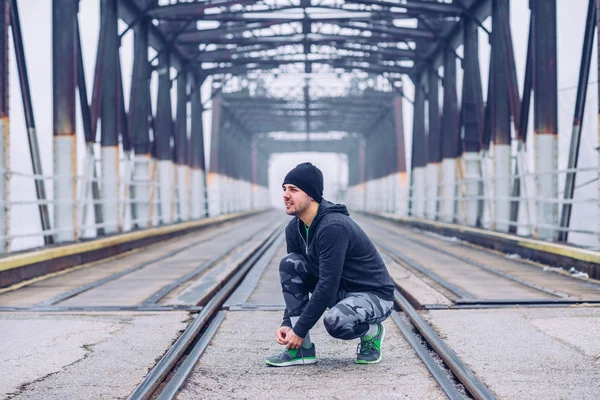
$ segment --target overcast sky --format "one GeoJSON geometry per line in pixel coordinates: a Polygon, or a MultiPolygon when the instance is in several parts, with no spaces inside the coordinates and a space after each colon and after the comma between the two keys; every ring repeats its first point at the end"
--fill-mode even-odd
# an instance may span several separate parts
{"type": "MultiPolygon", "coordinates": [[[[51,10],[52,0],[18,0],[39,142],[42,150],[42,163],[45,176],[52,174],[52,76],[51,10]]],[[[567,161],[584,27],[588,0],[557,0],[558,29],[559,135],[559,166],[564,169],[567,161]]],[[[303,153],[272,156],[270,173],[271,199],[274,204],[280,204],[280,184],[286,172],[301,161],[312,161],[323,170],[325,177],[325,196],[332,198],[334,189],[347,182],[347,167],[343,158],[335,154],[307,154],[303,153]]],[[[16,68],[11,43],[10,78],[10,89],[11,169],[20,172],[31,173],[31,167],[16,68]]],[[[584,121],[580,158],[580,167],[597,167],[596,147],[598,139],[597,130],[596,45],[594,45],[590,81],[584,121]]],[[[81,0],[80,22],[86,78],[90,97],[99,27],[99,0],[81,0]]],[[[529,15],[528,0],[511,0],[511,22],[519,82],[521,89],[524,72],[529,15]]],[[[12,233],[34,232],[40,229],[35,206],[17,206],[11,213],[12,233]]],[[[124,35],[121,51],[125,95],[128,106],[130,81],[133,59],[133,33],[124,35]]],[[[13,200],[32,200],[36,198],[32,180],[13,176],[11,183],[11,195],[13,200]]],[[[480,30],[480,59],[485,99],[489,58],[489,46],[486,35],[480,30]]],[[[411,149],[412,107],[409,102],[404,101],[404,123],[407,149],[411,149]]],[[[78,167],[81,174],[83,163],[83,131],[78,107],[78,167]]],[[[589,220],[585,218],[586,210],[582,207],[574,207],[574,223],[589,228],[589,220]]],[[[593,183],[577,190],[576,195],[588,198],[597,196],[597,184],[593,183]]],[[[204,117],[207,146],[210,136],[210,112],[206,112],[204,117]]],[[[409,98],[413,98],[413,86],[405,78],[405,92],[409,98]]],[[[596,175],[592,172],[578,177],[578,182],[582,182],[596,175]]],[[[208,99],[210,88],[206,84],[203,91],[204,99],[208,99]]],[[[51,186],[48,182],[48,197],[52,196],[51,186]]],[[[459,65],[458,85],[462,78],[459,65]]],[[[531,117],[529,126],[532,130],[533,121],[531,117]]],[[[120,31],[126,26],[121,22],[120,31]]],[[[152,85],[155,95],[156,85],[152,85]]]]}

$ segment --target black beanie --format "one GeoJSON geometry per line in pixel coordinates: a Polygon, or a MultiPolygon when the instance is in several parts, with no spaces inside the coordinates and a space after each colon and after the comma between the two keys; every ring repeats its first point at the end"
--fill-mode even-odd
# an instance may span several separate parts
{"type": "Polygon", "coordinates": [[[323,174],[318,168],[309,162],[305,162],[298,165],[287,174],[282,185],[289,184],[293,184],[303,191],[317,202],[320,203],[323,195],[323,174]]]}

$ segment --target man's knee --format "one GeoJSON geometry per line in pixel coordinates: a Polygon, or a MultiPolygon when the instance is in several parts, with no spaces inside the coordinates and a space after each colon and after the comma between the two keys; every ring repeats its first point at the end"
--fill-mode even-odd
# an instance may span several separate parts
{"type": "Polygon", "coordinates": [[[323,319],[325,328],[330,335],[335,338],[340,339],[348,340],[354,338],[354,332],[352,328],[352,324],[349,324],[340,312],[340,310],[335,307],[333,307],[326,312],[323,319]]]}
{"type": "Polygon", "coordinates": [[[296,253],[290,253],[283,257],[280,262],[279,269],[280,273],[283,273],[287,275],[296,275],[299,271],[299,266],[301,269],[305,269],[304,264],[306,260],[303,255],[296,253]]]}

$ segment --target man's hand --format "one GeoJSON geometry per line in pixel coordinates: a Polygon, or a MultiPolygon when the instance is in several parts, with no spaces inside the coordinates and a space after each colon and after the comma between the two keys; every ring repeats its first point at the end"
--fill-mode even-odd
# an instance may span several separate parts
{"type": "Polygon", "coordinates": [[[302,345],[304,338],[297,336],[294,331],[290,329],[286,334],[285,340],[287,349],[296,349],[298,348],[302,345]]]}
{"type": "Polygon", "coordinates": [[[293,329],[287,326],[283,326],[279,328],[275,332],[278,344],[283,345],[287,344],[286,339],[288,332],[292,330],[293,329]]]}

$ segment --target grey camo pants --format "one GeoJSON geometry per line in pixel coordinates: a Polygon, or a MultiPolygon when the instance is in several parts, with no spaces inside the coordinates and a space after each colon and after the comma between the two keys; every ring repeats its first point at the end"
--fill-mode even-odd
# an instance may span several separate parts
{"type": "MultiPolygon", "coordinates": [[[[346,340],[354,339],[362,336],[368,331],[369,325],[384,321],[391,313],[393,306],[393,302],[384,300],[372,293],[364,292],[347,292],[341,287],[334,300],[324,315],[324,324],[327,331],[333,337],[346,340]]],[[[309,293],[313,292],[318,282],[318,269],[310,264],[303,255],[296,253],[290,253],[281,260],[279,270],[283,294],[286,305],[286,313],[288,317],[300,316],[309,299],[309,293]]]]}

